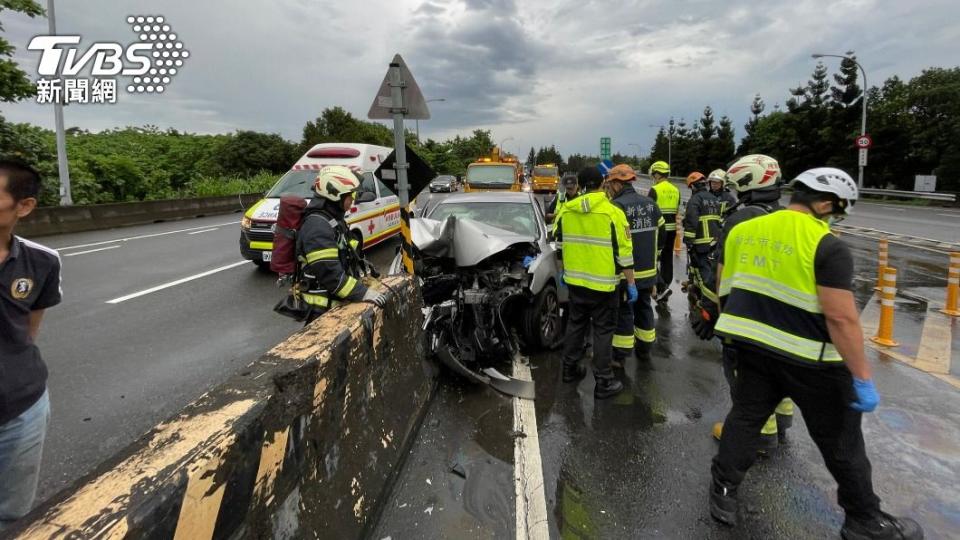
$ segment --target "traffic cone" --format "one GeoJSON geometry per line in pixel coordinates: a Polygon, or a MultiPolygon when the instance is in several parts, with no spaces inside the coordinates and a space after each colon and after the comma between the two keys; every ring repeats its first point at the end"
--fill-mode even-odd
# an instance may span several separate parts
{"type": "Polygon", "coordinates": [[[677,226],[675,238],[674,249],[675,254],[679,254],[681,250],[681,246],[682,244],[681,240],[682,232],[681,222],[679,214],[677,214],[676,219],[677,226]]]}
{"type": "Polygon", "coordinates": [[[871,338],[872,341],[880,345],[889,347],[898,345],[899,343],[893,339],[894,309],[894,302],[896,291],[896,278],[897,272],[895,268],[886,267],[883,271],[883,275],[881,291],[881,315],[877,335],[871,338]]]}

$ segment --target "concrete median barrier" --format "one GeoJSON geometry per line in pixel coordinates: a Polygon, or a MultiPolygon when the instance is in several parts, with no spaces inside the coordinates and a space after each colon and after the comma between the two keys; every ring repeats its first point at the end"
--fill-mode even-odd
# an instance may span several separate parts
{"type": "Polygon", "coordinates": [[[436,384],[429,365],[425,364],[420,328],[422,317],[420,301],[410,278],[392,277],[383,281],[391,290],[384,310],[362,302],[334,309],[282,343],[222,385],[207,394],[35,510],[12,531],[17,538],[163,538],[186,539],[233,538],[354,538],[362,536],[378,512],[378,505],[415,434],[436,384]]]}
{"type": "Polygon", "coordinates": [[[17,224],[17,234],[28,237],[36,237],[48,235],[98,230],[205,216],[238,212],[254,203],[262,197],[262,193],[229,196],[149,201],[62,207],[41,207],[36,209],[26,218],[17,224]]]}

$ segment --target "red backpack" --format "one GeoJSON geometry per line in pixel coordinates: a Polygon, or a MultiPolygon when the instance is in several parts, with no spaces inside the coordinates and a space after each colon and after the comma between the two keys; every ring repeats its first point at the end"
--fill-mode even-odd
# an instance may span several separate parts
{"type": "Polygon", "coordinates": [[[282,275],[291,275],[295,273],[297,268],[296,243],[297,232],[302,225],[304,211],[308,203],[306,199],[291,194],[280,198],[279,210],[273,240],[273,246],[270,269],[282,275]]]}

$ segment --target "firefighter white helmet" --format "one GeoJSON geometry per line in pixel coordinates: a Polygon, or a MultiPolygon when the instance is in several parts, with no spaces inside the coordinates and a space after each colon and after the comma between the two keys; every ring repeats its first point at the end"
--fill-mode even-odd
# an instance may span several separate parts
{"type": "Polygon", "coordinates": [[[841,201],[840,207],[845,213],[849,213],[858,198],[859,192],[856,184],[850,175],[840,169],[828,167],[820,167],[805,171],[790,182],[790,187],[796,187],[797,183],[802,184],[812,191],[835,194],[841,201]]]}
{"type": "Polygon", "coordinates": [[[358,190],[360,186],[360,179],[347,167],[338,165],[324,166],[319,172],[315,180],[313,188],[314,192],[319,196],[335,202],[339,201],[345,196],[358,190]]]}
{"type": "Polygon", "coordinates": [[[727,182],[733,185],[738,192],[743,193],[749,191],[780,187],[781,172],[778,162],[771,157],[759,154],[743,156],[727,169],[727,182]]]}

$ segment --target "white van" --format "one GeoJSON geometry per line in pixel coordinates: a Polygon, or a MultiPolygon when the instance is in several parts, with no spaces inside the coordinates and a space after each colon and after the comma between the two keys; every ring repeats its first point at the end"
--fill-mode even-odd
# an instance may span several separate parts
{"type": "Polygon", "coordinates": [[[264,268],[268,268],[273,246],[273,232],[279,211],[280,197],[284,195],[298,195],[308,200],[313,197],[312,187],[319,169],[328,165],[341,165],[349,167],[363,178],[353,206],[345,215],[347,223],[358,239],[362,239],[365,249],[400,233],[400,213],[398,197],[373,174],[391,152],[391,148],[367,144],[345,143],[323,143],[314,146],[299,159],[288,172],[284,174],[263,198],[248,209],[241,222],[240,252],[243,257],[264,268]],[[373,197],[362,195],[364,191],[372,193],[373,197]],[[369,198],[369,201],[359,202],[359,198],[369,198]]]}

